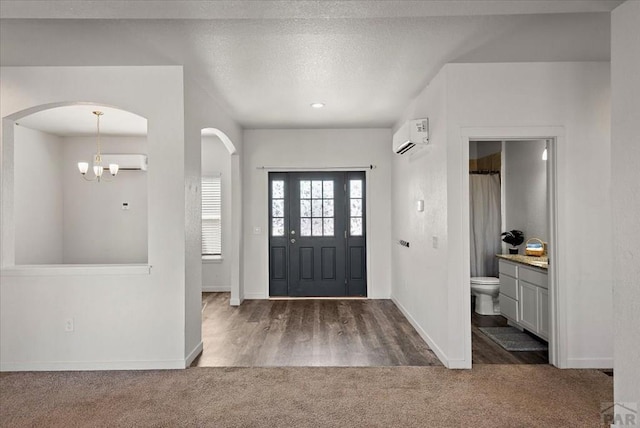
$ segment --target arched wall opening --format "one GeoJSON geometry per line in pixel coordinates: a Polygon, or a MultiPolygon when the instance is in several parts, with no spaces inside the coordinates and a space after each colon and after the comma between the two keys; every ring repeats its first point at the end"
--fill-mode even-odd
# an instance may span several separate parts
{"type": "Polygon", "coordinates": [[[97,119],[92,111],[101,111],[100,134],[101,152],[106,160],[109,154],[142,154],[146,160],[147,149],[147,119],[139,115],[110,105],[91,102],[63,102],[36,106],[13,114],[3,119],[4,154],[5,158],[3,179],[9,186],[4,188],[6,197],[11,199],[11,204],[5,205],[3,230],[12,232],[9,240],[4,239],[3,266],[42,265],[71,265],[146,264],[148,260],[148,191],[147,174],[142,165],[122,164],[115,178],[106,170],[100,182],[96,181],[91,166],[97,150],[97,119]],[[76,166],[79,161],[89,162],[89,172],[83,177],[76,166]]]}
{"type": "Polygon", "coordinates": [[[1,228],[2,254],[0,316],[0,370],[79,370],[183,368],[187,366],[185,315],[185,241],[185,125],[183,68],[179,66],[113,67],[62,67],[2,67],[0,106],[2,121],[2,205],[1,228]],[[29,113],[57,106],[76,104],[78,100],[124,109],[147,119],[148,137],[148,263],[23,266],[15,266],[13,192],[14,122],[29,113]],[[74,332],[64,330],[70,319],[74,332]]]}
{"type": "Polygon", "coordinates": [[[203,254],[202,291],[231,291],[230,305],[238,306],[241,302],[240,276],[241,238],[241,210],[240,197],[241,193],[240,164],[240,159],[237,148],[224,132],[216,128],[209,127],[201,129],[201,171],[202,177],[218,176],[220,180],[221,192],[221,235],[222,243],[220,255],[213,255],[203,254]]]}

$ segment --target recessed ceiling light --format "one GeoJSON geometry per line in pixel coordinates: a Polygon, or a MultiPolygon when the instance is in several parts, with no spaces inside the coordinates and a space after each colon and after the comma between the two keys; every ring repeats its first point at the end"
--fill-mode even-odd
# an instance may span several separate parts
{"type": "Polygon", "coordinates": [[[317,103],[312,103],[311,106],[313,108],[319,109],[324,107],[325,105],[324,103],[316,102],[317,103]]]}

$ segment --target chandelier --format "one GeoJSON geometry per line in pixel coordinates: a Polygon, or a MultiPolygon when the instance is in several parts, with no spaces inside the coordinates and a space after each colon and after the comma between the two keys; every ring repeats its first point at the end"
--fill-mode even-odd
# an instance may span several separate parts
{"type": "MultiPolygon", "coordinates": [[[[97,117],[97,150],[94,157],[93,166],[94,177],[89,179],[86,175],[89,168],[89,163],[82,161],[77,164],[79,170],[83,178],[88,181],[96,181],[100,182],[103,178],[104,166],[102,165],[100,131],[100,117],[104,114],[100,111],[93,111],[92,113],[97,117]]],[[[112,178],[115,177],[119,169],[119,164],[108,164],[108,168],[112,178]]],[[[104,181],[110,181],[109,179],[104,181]]]]}

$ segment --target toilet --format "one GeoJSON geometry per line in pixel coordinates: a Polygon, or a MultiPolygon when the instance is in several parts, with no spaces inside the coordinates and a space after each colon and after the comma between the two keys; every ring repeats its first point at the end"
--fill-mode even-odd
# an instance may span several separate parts
{"type": "Polygon", "coordinates": [[[472,277],[470,282],[471,294],[476,297],[475,302],[475,312],[482,315],[500,315],[499,301],[498,297],[500,286],[499,278],[495,277],[472,277]]]}

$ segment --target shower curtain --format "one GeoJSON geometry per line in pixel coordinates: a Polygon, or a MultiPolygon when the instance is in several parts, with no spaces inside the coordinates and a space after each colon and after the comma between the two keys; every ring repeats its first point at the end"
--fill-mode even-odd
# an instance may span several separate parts
{"type": "Polygon", "coordinates": [[[495,255],[501,253],[501,202],[500,179],[498,174],[484,175],[470,174],[470,184],[469,188],[470,200],[470,235],[471,263],[471,277],[498,276],[498,262],[495,255]]]}

